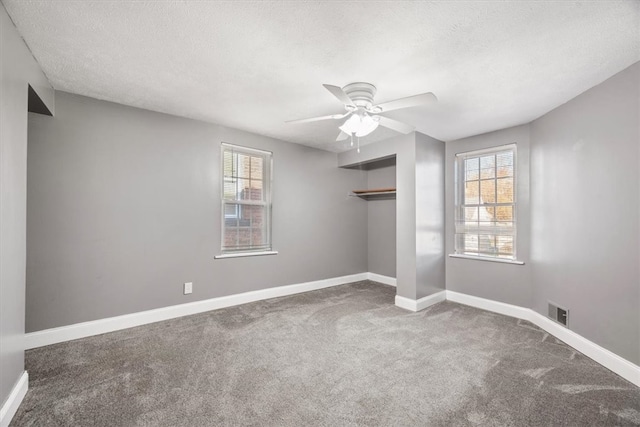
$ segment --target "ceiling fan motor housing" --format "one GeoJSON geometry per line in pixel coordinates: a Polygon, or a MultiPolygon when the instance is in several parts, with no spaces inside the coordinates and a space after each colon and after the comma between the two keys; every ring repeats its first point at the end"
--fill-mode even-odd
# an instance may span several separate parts
{"type": "Polygon", "coordinates": [[[355,82],[347,85],[343,87],[343,90],[354,103],[357,107],[366,109],[370,109],[373,105],[373,99],[375,95],[376,91],[376,87],[370,83],[362,82],[355,82]]]}

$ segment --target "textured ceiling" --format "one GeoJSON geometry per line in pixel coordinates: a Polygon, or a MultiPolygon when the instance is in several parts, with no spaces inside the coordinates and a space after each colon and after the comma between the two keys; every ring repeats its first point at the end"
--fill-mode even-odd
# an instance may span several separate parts
{"type": "MultiPolygon", "coordinates": [[[[343,112],[341,104],[321,86],[325,83],[342,86],[354,81],[368,81],[378,87],[377,102],[433,91],[439,98],[438,104],[389,113],[390,117],[415,125],[419,131],[445,141],[529,122],[640,60],[640,1],[476,1],[447,2],[377,1],[310,1],[44,1],[2,0],[10,16],[56,89],[162,112],[199,119],[333,151],[346,150],[347,142],[336,143],[338,121],[303,124],[284,124],[285,120],[343,112]]],[[[394,131],[378,130],[363,140],[363,144],[394,135],[394,131]]]]}

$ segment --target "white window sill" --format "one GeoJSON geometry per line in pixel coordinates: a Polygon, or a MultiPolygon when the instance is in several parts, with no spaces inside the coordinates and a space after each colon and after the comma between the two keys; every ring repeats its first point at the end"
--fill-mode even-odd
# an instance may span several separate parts
{"type": "Polygon", "coordinates": [[[259,251],[254,252],[246,252],[230,253],[218,255],[214,256],[214,259],[222,259],[228,258],[247,257],[260,256],[271,255],[276,255],[279,253],[276,251],[259,251]]]}
{"type": "Polygon", "coordinates": [[[481,261],[485,261],[501,263],[520,265],[524,265],[523,261],[503,259],[499,258],[483,257],[470,255],[456,254],[449,254],[449,257],[456,258],[469,259],[481,261]]]}

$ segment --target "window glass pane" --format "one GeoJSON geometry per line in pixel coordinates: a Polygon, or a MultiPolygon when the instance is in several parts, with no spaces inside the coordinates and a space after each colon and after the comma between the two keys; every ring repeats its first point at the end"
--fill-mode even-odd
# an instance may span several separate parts
{"type": "Polygon", "coordinates": [[[238,232],[238,228],[240,224],[239,211],[240,207],[236,204],[224,204],[224,211],[225,215],[224,219],[223,238],[223,248],[228,247],[234,247],[237,242],[238,232]]]}
{"type": "Polygon", "coordinates": [[[511,167],[507,167],[503,168],[498,168],[496,172],[497,177],[501,178],[502,177],[512,177],[513,175],[513,168],[511,167]]]}
{"type": "Polygon", "coordinates": [[[251,231],[251,235],[252,245],[255,247],[263,246],[265,242],[264,229],[262,228],[252,228],[251,231]]]}
{"type": "Polygon", "coordinates": [[[479,211],[481,224],[479,225],[492,225],[495,219],[495,207],[492,207],[482,206],[479,211]]]}
{"type": "Polygon", "coordinates": [[[492,179],[480,181],[480,185],[481,201],[483,203],[496,203],[496,196],[495,192],[496,190],[495,183],[496,181],[492,179]]]}
{"type": "Polygon", "coordinates": [[[226,219],[235,219],[239,218],[239,206],[236,204],[225,204],[224,207],[224,214],[226,219]]]}
{"type": "Polygon", "coordinates": [[[224,179],[223,190],[223,196],[225,200],[235,200],[237,196],[237,192],[236,190],[237,184],[236,180],[235,180],[231,178],[226,178],[224,179]]]}
{"type": "Polygon", "coordinates": [[[513,236],[496,236],[496,244],[498,251],[499,255],[513,255],[513,236]]]}
{"type": "Polygon", "coordinates": [[[237,246],[241,247],[242,248],[251,248],[251,229],[247,227],[241,227],[237,229],[238,237],[237,242],[237,246]]]}
{"type": "Polygon", "coordinates": [[[262,181],[257,181],[252,179],[250,182],[250,188],[248,194],[248,199],[253,200],[264,200],[262,181]]]}
{"type": "Polygon", "coordinates": [[[250,180],[248,179],[243,179],[239,178],[238,180],[237,178],[237,188],[238,192],[236,196],[238,200],[250,200],[251,193],[250,184],[250,180]]]}
{"type": "Polygon", "coordinates": [[[509,151],[510,152],[504,152],[496,154],[496,160],[497,166],[496,164],[497,171],[496,173],[497,177],[513,177],[513,152],[509,151]]]}
{"type": "Polygon", "coordinates": [[[251,181],[251,182],[244,190],[243,195],[243,199],[248,200],[263,200],[262,188],[258,188],[254,187],[255,181],[251,181]]]}
{"type": "Polygon", "coordinates": [[[464,210],[464,216],[465,222],[477,222],[479,217],[478,214],[478,207],[465,207],[464,210]]]}
{"type": "Polygon", "coordinates": [[[250,160],[251,164],[250,165],[250,175],[252,179],[262,179],[263,177],[263,161],[264,161],[262,157],[258,157],[252,156],[250,160]]]}
{"type": "Polygon", "coordinates": [[[512,177],[513,175],[513,166],[499,166],[497,169],[496,173],[497,177],[512,177]]]}
{"type": "Polygon", "coordinates": [[[223,249],[236,247],[237,237],[237,231],[235,228],[227,227],[224,231],[223,249]]]}
{"type": "Polygon", "coordinates": [[[465,171],[469,172],[470,171],[477,171],[479,168],[479,158],[471,158],[465,160],[465,171]]]}
{"type": "Polygon", "coordinates": [[[511,203],[514,201],[513,196],[514,192],[513,185],[513,178],[501,178],[496,180],[497,187],[497,191],[498,203],[511,203]]]}
{"type": "Polygon", "coordinates": [[[465,183],[465,187],[464,202],[466,204],[479,204],[479,181],[473,181],[465,183]]]}
{"type": "Polygon", "coordinates": [[[491,235],[479,235],[479,243],[478,241],[479,248],[479,252],[486,255],[490,255],[494,256],[497,252],[497,249],[495,245],[495,236],[491,235]]]}
{"type": "Polygon", "coordinates": [[[465,180],[470,181],[479,179],[479,170],[475,169],[476,170],[467,170],[466,173],[465,180]]]}
{"type": "Polygon", "coordinates": [[[497,167],[499,168],[504,167],[513,166],[513,163],[514,155],[513,151],[504,151],[506,152],[501,152],[496,154],[496,159],[497,167]]]}
{"type": "Polygon", "coordinates": [[[247,205],[243,207],[243,219],[247,220],[251,226],[262,226],[265,222],[266,210],[265,206],[257,205],[247,205]]]}
{"type": "Polygon", "coordinates": [[[234,153],[237,157],[237,171],[236,173],[238,177],[246,178],[250,178],[250,168],[251,164],[250,161],[251,157],[249,155],[242,153],[234,153]]]}
{"type": "Polygon", "coordinates": [[[231,177],[235,175],[235,167],[234,169],[235,164],[233,152],[228,150],[225,150],[223,154],[223,162],[224,176],[227,177],[231,177]]]}
{"type": "Polygon", "coordinates": [[[500,206],[496,208],[496,220],[502,222],[509,221],[513,221],[513,206],[500,206]]]}
{"type": "Polygon", "coordinates": [[[480,175],[481,179],[491,178],[495,178],[495,155],[489,156],[484,156],[480,158],[480,175]]]}
{"type": "Polygon", "coordinates": [[[478,251],[478,235],[474,234],[465,234],[464,237],[464,243],[465,251],[477,253],[478,251]]]}

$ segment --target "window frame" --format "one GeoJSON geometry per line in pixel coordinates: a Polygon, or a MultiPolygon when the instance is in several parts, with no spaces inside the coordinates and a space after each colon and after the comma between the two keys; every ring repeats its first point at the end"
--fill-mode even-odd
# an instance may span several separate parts
{"type": "MultiPolygon", "coordinates": [[[[222,255],[215,256],[215,258],[222,258],[278,254],[273,250],[272,235],[272,209],[273,165],[273,152],[224,142],[222,141],[220,151],[220,179],[221,227],[221,237],[220,246],[222,255]],[[263,171],[262,175],[263,191],[263,200],[242,200],[237,196],[233,199],[225,198],[225,183],[228,182],[228,178],[225,174],[225,151],[236,152],[251,156],[252,155],[263,158],[263,171]],[[265,217],[263,220],[263,232],[265,236],[266,244],[253,248],[249,246],[230,248],[225,247],[226,223],[227,219],[235,219],[239,220],[244,206],[263,206],[265,217]],[[226,215],[226,208],[228,205],[235,206],[236,215],[226,215]]],[[[240,178],[236,177],[236,179],[246,179],[240,178]]]]}
{"type": "MultiPolygon", "coordinates": [[[[518,226],[517,217],[519,192],[517,186],[518,155],[516,143],[512,143],[470,151],[455,153],[454,170],[454,253],[449,257],[472,259],[505,263],[525,264],[517,259],[518,226]],[[464,247],[459,247],[458,228],[461,221],[465,221],[465,207],[475,206],[480,207],[480,200],[476,203],[467,204],[464,199],[465,193],[466,175],[465,161],[469,159],[478,158],[479,163],[481,157],[491,154],[495,155],[510,150],[513,154],[513,166],[512,179],[513,201],[509,203],[498,203],[497,197],[494,203],[488,203],[488,207],[512,206],[512,220],[513,226],[511,234],[512,238],[512,256],[506,256],[492,255],[480,253],[480,246],[476,252],[466,251],[464,247]]],[[[498,166],[496,163],[494,178],[488,178],[495,182],[498,178],[497,174],[498,166]]],[[[478,182],[483,181],[479,175],[478,182]]],[[[495,237],[497,234],[491,233],[495,237]]]]}

